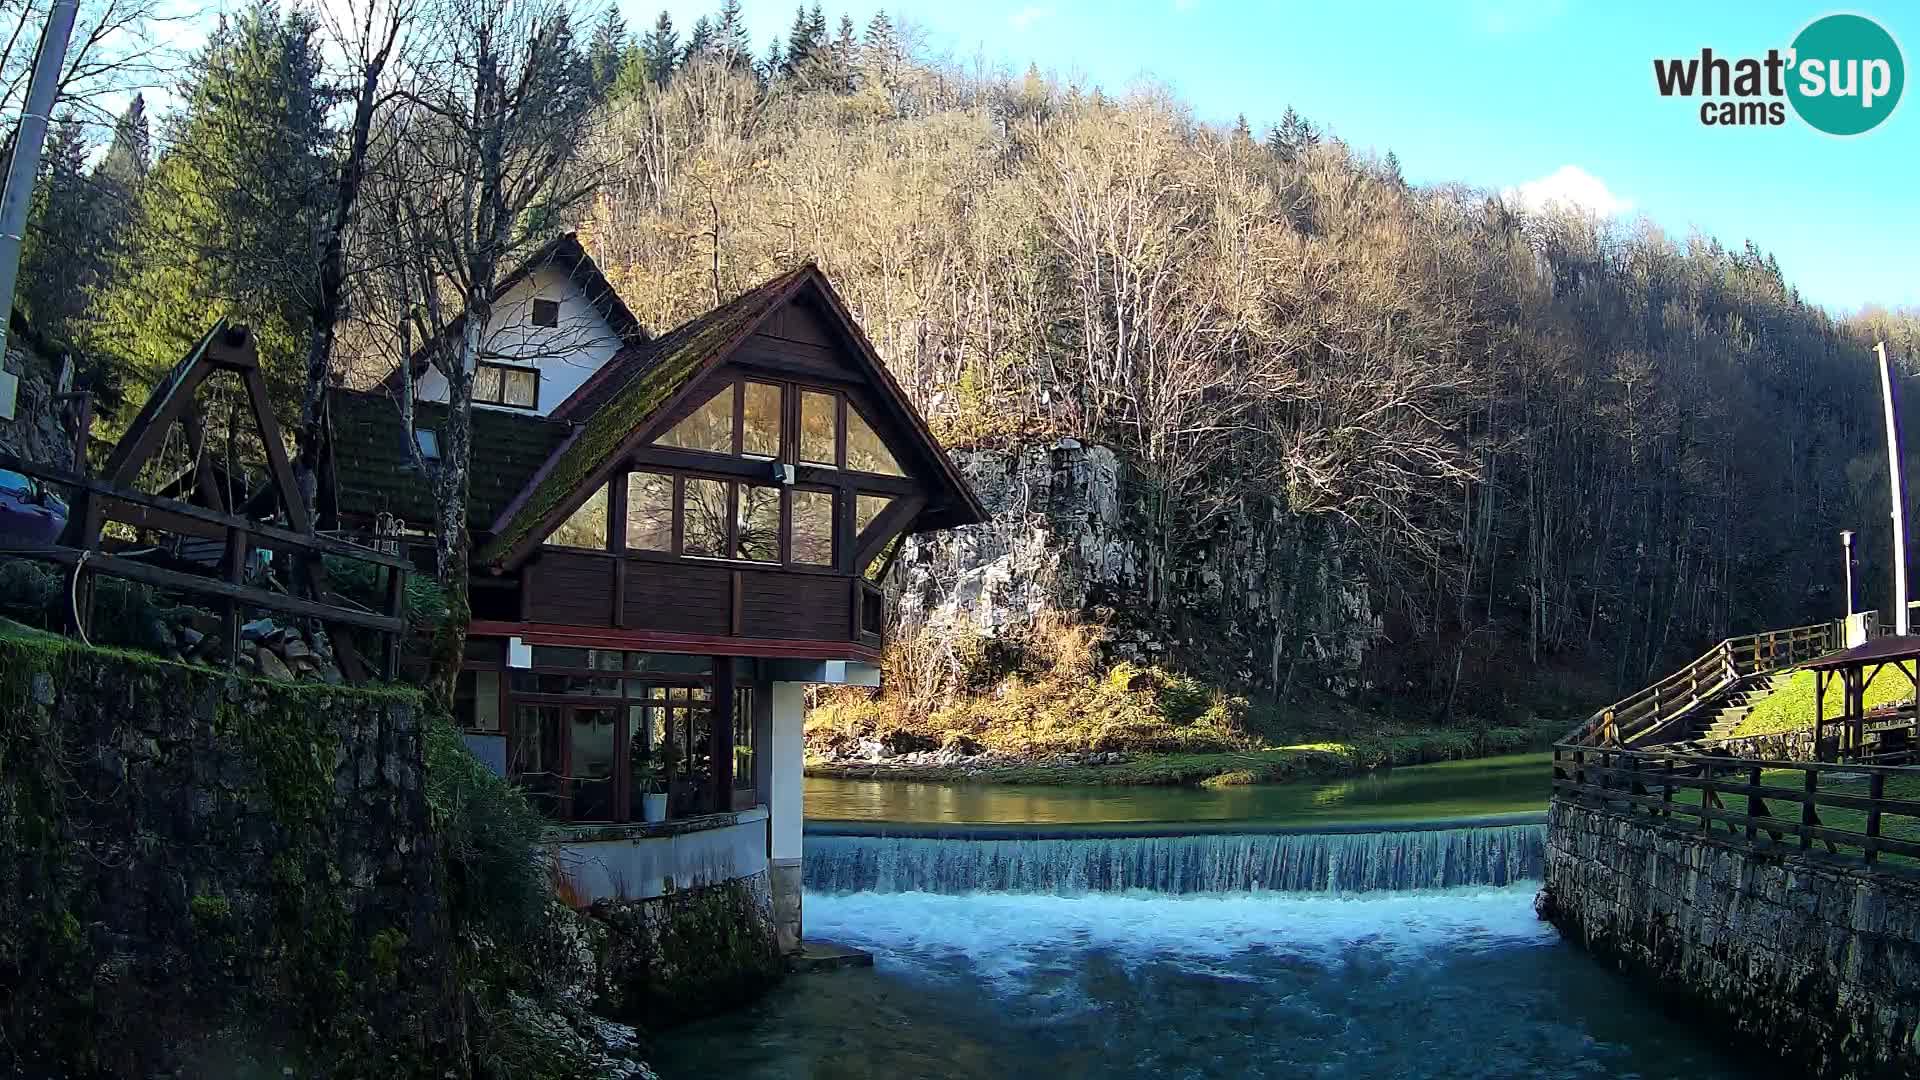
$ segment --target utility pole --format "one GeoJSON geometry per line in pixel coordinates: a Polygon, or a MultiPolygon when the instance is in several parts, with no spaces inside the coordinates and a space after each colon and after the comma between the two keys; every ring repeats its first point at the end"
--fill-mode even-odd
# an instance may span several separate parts
{"type": "Polygon", "coordinates": [[[1889,459],[1890,493],[1893,535],[1895,634],[1905,636],[1910,632],[1904,517],[1904,489],[1902,478],[1894,387],[1886,348],[1883,340],[1875,345],[1883,396],[1884,413],[1889,459]]]}
{"type": "MultiPolygon", "coordinates": [[[[4,356],[17,278],[21,245],[44,141],[56,95],[79,0],[54,0],[40,41],[0,202],[0,356],[4,356]]],[[[0,413],[12,413],[11,393],[0,404],[0,413]]]]}

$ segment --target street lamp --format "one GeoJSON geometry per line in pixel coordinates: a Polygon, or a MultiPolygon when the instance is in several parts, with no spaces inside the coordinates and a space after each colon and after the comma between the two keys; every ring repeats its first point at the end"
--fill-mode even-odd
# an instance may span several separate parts
{"type": "Polygon", "coordinates": [[[1854,534],[1852,530],[1842,530],[1840,535],[1843,546],[1845,587],[1846,615],[1850,618],[1854,613],[1854,600],[1852,568],[1853,564],[1853,540],[1854,534]]]}

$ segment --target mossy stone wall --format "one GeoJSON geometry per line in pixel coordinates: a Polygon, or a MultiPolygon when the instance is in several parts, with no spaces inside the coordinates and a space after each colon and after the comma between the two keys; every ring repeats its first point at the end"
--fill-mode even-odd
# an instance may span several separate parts
{"type": "Polygon", "coordinates": [[[44,638],[0,635],[0,986],[0,1074],[87,1076],[338,1076],[458,1075],[466,1037],[425,789],[419,700],[412,692],[275,683],[44,638]]]}
{"type": "Polygon", "coordinates": [[[1920,1073],[1920,882],[1897,870],[1874,873],[1819,856],[1763,851],[1557,799],[1550,810],[1546,879],[1540,910],[1568,937],[1699,1017],[1721,1040],[1751,1051],[1781,1076],[1820,1077],[1914,1076],[1920,1073]]]}
{"type": "Polygon", "coordinates": [[[786,967],[776,941],[772,901],[766,872],[713,885],[670,891],[662,896],[646,899],[600,901],[589,913],[607,928],[603,1012],[625,1022],[657,1029],[750,1003],[783,976],[786,967]]]}

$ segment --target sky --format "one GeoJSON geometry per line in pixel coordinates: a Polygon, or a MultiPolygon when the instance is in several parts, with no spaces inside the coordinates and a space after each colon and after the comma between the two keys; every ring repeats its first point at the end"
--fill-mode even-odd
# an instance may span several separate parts
{"type": "MultiPolygon", "coordinates": [[[[1762,55],[1770,47],[1785,48],[1808,21],[1840,9],[1872,16],[1902,43],[1910,66],[1920,45],[1920,5],[1875,3],[1837,8],[1812,4],[1541,0],[1472,0],[1395,4],[1347,0],[1134,0],[1106,3],[1065,0],[896,0],[880,3],[823,3],[830,23],[846,10],[861,28],[878,6],[921,27],[929,51],[1022,72],[1030,62],[1063,78],[1079,78],[1117,93],[1143,77],[1173,87],[1203,121],[1226,124],[1243,112],[1258,132],[1291,106],[1360,149],[1395,153],[1411,183],[1465,183],[1534,199],[1559,198],[1631,220],[1644,216],[1677,238],[1698,230],[1737,248],[1747,239],[1776,255],[1789,281],[1809,300],[1842,314],[1868,304],[1920,305],[1920,104],[1905,101],[1874,131],[1848,140],[1823,135],[1790,116],[1784,127],[1715,128],[1701,125],[1697,100],[1662,99],[1654,89],[1653,58],[1697,56],[1703,45],[1729,57],[1762,55]]],[[[682,32],[719,3],[621,0],[630,29],[641,33],[665,6],[682,32]]],[[[792,23],[793,3],[742,0],[758,54],[792,23]]]]}

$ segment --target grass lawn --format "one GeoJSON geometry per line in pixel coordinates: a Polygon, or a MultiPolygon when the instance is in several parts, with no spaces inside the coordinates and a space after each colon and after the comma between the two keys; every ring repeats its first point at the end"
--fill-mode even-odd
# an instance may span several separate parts
{"type": "MultiPolygon", "coordinates": [[[[1868,816],[1864,810],[1823,806],[1818,808],[1819,824],[1825,827],[1865,834],[1868,816]]],[[[1882,812],[1881,836],[1920,843],[1920,818],[1882,812]]],[[[1827,773],[1820,778],[1820,793],[1869,796],[1869,780],[1864,774],[1842,779],[1846,774],[1827,773]]],[[[1883,798],[1920,801],[1920,776],[1894,776],[1885,781],[1883,798]]],[[[1802,770],[1774,769],[1761,772],[1761,785],[1798,791],[1804,783],[1802,770]]],[[[1801,805],[1798,801],[1771,800],[1766,807],[1773,816],[1795,823],[1800,821],[1801,805]]],[[[1698,806],[1702,800],[1699,790],[1675,790],[1674,803],[1698,806]]],[[[1748,805],[1744,795],[1723,795],[1726,810],[1742,814],[1748,805]]],[[[1906,866],[1915,866],[1915,861],[1906,857],[1882,853],[1881,861],[1906,866]]],[[[1782,843],[1798,846],[1798,838],[1784,833],[1782,843]]],[[[1728,822],[1715,822],[1714,831],[1723,831],[1728,822]]],[[[1817,840],[1812,848],[1824,852],[1825,845],[1817,840]]],[[[1730,782],[1744,782],[1744,777],[1723,777],[1730,782]]],[[[1660,790],[1656,784],[1648,784],[1649,790],[1657,795],[1660,790]]],[[[1735,831],[1744,831],[1743,825],[1733,825],[1735,831]]],[[[1765,835],[1763,818],[1759,835],[1765,835]]],[[[1844,846],[1840,853],[1850,853],[1844,846]]]]}
{"type": "MultiPolygon", "coordinates": [[[[1815,706],[1814,672],[1800,671],[1758,703],[1735,730],[1734,737],[1768,734],[1812,726],[1815,706]]],[[[1913,697],[1913,685],[1905,675],[1892,667],[1887,667],[1866,687],[1865,702],[1868,708],[1910,701],[1913,697]]],[[[1838,718],[1842,708],[1843,696],[1838,681],[1830,682],[1824,702],[1824,716],[1828,719],[1838,718]]]]}

